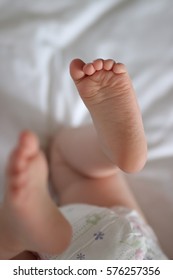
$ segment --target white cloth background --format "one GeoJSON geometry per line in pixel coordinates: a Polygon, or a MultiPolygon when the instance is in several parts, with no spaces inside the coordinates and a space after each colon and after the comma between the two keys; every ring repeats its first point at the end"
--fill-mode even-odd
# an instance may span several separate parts
{"type": "Polygon", "coordinates": [[[173,23],[173,5],[171,0],[135,0],[131,1],[127,0],[61,0],[0,0],[0,191],[2,201],[5,180],[4,172],[8,156],[21,130],[27,128],[34,130],[40,137],[44,146],[50,137],[63,123],[77,125],[89,121],[89,115],[77,93],[69,75],[68,66],[72,58],[79,57],[87,61],[93,60],[97,57],[113,58],[126,64],[133,80],[141,109],[149,148],[148,161],[143,171],[136,175],[128,175],[127,179],[148,219],[159,237],[162,247],[169,257],[173,258],[173,143],[173,33],[172,29],[173,23]]]}

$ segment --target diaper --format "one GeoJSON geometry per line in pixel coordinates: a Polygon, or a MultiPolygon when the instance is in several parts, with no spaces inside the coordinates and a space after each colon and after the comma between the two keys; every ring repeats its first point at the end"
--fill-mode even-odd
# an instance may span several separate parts
{"type": "Polygon", "coordinates": [[[50,260],[152,260],[167,259],[159,246],[158,241],[152,229],[147,225],[139,214],[135,211],[120,207],[107,208],[84,204],[73,204],[65,206],[59,208],[71,225],[73,230],[73,237],[70,245],[61,255],[55,255],[39,254],[41,259],[50,260]]]}

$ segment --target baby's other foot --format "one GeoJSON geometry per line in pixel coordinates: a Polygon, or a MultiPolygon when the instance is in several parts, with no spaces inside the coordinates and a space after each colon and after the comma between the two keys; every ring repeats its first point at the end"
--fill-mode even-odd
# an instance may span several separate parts
{"type": "Polygon", "coordinates": [[[83,101],[89,110],[99,137],[103,150],[111,160],[122,170],[128,172],[135,172],[140,170],[145,165],[147,149],[141,115],[131,80],[125,67],[122,63],[117,63],[111,59],[106,60],[98,59],[90,63],[85,64],[81,59],[74,59],[70,65],[70,70],[71,76],[74,81],[76,86],[83,101]]]}
{"type": "Polygon", "coordinates": [[[8,247],[12,249],[17,254],[25,250],[51,253],[60,253],[66,248],[69,243],[71,236],[71,227],[59,211],[57,207],[53,202],[49,194],[47,185],[48,179],[48,169],[46,160],[44,155],[40,149],[38,139],[33,133],[28,131],[21,134],[17,147],[11,155],[7,169],[7,183],[4,201],[1,214],[3,212],[6,219],[4,219],[4,224],[8,237],[9,243],[8,247]]]}

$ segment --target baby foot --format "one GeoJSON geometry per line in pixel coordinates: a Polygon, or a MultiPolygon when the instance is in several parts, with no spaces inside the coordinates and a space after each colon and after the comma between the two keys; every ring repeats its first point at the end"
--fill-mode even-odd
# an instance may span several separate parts
{"type": "Polygon", "coordinates": [[[90,63],[86,64],[79,59],[76,59],[71,62],[70,71],[72,77],[83,101],[89,110],[99,137],[102,147],[104,151],[110,159],[124,171],[129,172],[135,172],[140,170],[144,166],[146,159],[146,143],[142,121],[134,90],[129,76],[125,66],[110,59],[106,60],[98,59],[90,63]]]}
{"type": "Polygon", "coordinates": [[[115,63],[114,61],[110,59],[106,60],[98,59],[91,63],[86,64],[82,61],[78,59],[73,60],[70,66],[70,72],[73,79],[84,102],[89,106],[88,101],[91,105],[98,104],[108,99],[113,97],[115,95],[119,95],[129,91],[131,84],[127,78],[127,72],[124,65],[119,63],[115,63]]]}
{"type": "Polygon", "coordinates": [[[68,223],[62,215],[50,197],[47,186],[48,176],[48,168],[44,154],[40,151],[38,140],[34,134],[30,132],[24,132],[20,137],[17,147],[10,158],[7,170],[7,184],[4,202],[1,213],[1,217],[4,213],[4,230],[6,230],[6,236],[8,243],[9,250],[11,249],[16,254],[22,251],[26,250],[42,252],[46,252],[52,254],[61,252],[68,246],[71,236],[71,229],[68,223]]]}

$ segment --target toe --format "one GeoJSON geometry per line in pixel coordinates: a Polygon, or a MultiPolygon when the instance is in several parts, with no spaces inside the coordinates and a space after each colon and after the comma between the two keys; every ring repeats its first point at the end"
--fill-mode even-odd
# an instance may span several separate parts
{"type": "Polygon", "coordinates": [[[127,73],[127,71],[125,65],[121,63],[115,63],[113,67],[113,72],[116,74],[120,74],[127,73]]]}
{"type": "Polygon", "coordinates": [[[113,67],[115,63],[114,60],[110,59],[106,59],[108,60],[104,60],[104,66],[103,64],[104,69],[108,71],[112,70],[113,67]]]}
{"type": "Polygon", "coordinates": [[[13,151],[10,157],[9,162],[7,169],[7,173],[10,177],[13,174],[15,174],[19,172],[24,170],[25,169],[27,164],[25,159],[24,156],[22,149],[18,148],[17,149],[13,151]]]}
{"type": "Polygon", "coordinates": [[[16,192],[18,190],[22,187],[24,186],[26,187],[28,180],[27,171],[26,171],[19,173],[19,175],[14,175],[10,177],[8,181],[10,188],[10,189],[12,192],[16,192]]]}
{"type": "Polygon", "coordinates": [[[32,132],[26,131],[20,135],[20,136],[18,145],[16,149],[12,152],[10,156],[8,166],[7,164],[7,169],[6,171],[8,176],[21,172],[27,167],[28,159],[29,159],[33,157],[38,154],[39,148],[39,143],[38,139],[32,132]]]}
{"type": "Polygon", "coordinates": [[[84,73],[89,76],[93,75],[96,71],[96,70],[93,65],[92,63],[87,63],[89,64],[86,64],[83,68],[84,73]]]}
{"type": "Polygon", "coordinates": [[[93,65],[96,71],[99,71],[103,69],[103,60],[101,59],[97,59],[93,61],[93,65]]]}
{"type": "Polygon", "coordinates": [[[73,59],[70,65],[70,74],[72,78],[74,81],[78,81],[79,80],[85,76],[85,73],[83,72],[83,68],[85,64],[82,60],[78,59],[74,59],[74,61],[73,59]]]}
{"type": "Polygon", "coordinates": [[[32,157],[36,155],[38,153],[39,149],[39,141],[37,136],[33,133],[29,131],[24,131],[20,136],[19,141],[19,145],[22,152],[25,157],[32,157]]]}

